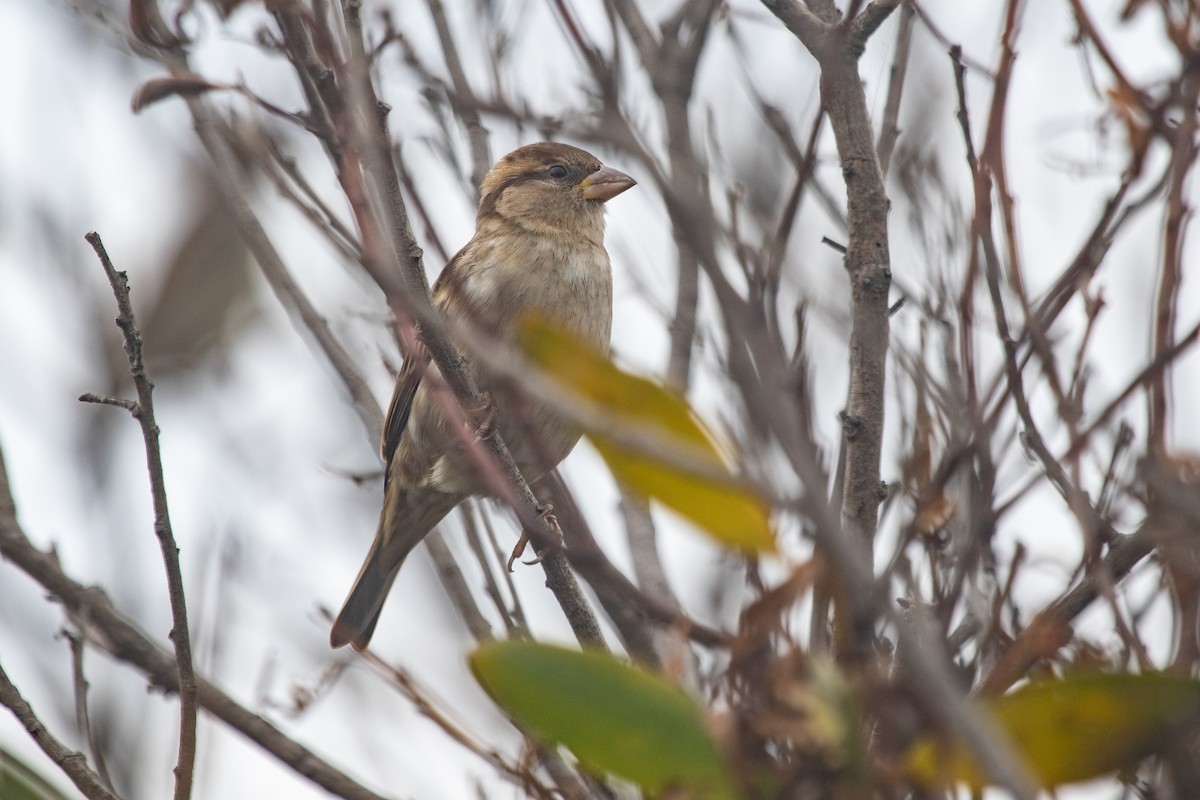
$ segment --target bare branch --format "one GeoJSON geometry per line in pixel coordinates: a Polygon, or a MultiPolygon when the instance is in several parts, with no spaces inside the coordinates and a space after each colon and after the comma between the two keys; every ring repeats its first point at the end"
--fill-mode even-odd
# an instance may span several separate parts
{"type": "Polygon", "coordinates": [[[466,128],[471,150],[472,161],[471,184],[477,191],[493,162],[489,146],[489,132],[483,124],[473,102],[469,100],[472,94],[441,0],[425,0],[433,18],[454,91],[452,95],[452,107],[466,128]],[[462,103],[454,101],[456,97],[468,98],[468,102],[462,103]]]}
{"type": "Polygon", "coordinates": [[[136,325],[129,297],[129,287],[126,274],[115,269],[98,234],[92,231],[86,238],[98,257],[114,293],[118,310],[117,324],[123,335],[125,349],[138,400],[131,412],[141,425],[154,510],[154,531],[159,542],[166,573],[173,626],[170,635],[175,651],[181,711],[174,800],[187,800],[191,794],[196,756],[197,690],[183,581],[180,570],[179,555],[170,520],[161,454],[152,396],[153,386],[147,374],[143,360],[141,335],[136,325]]]}
{"type": "Polygon", "coordinates": [[[554,793],[523,765],[511,763],[485,742],[479,741],[439,706],[433,699],[429,691],[417,681],[415,677],[402,667],[388,663],[368,649],[358,655],[364,659],[381,675],[398,688],[420,713],[435,724],[454,741],[490,765],[515,784],[531,792],[536,797],[552,800],[554,793]]]}
{"type": "Polygon", "coordinates": [[[903,7],[897,32],[895,53],[890,71],[888,93],[878,139],[877,147],[882,172],[886,181],[889,170],[891,156],[900,133],[898,121],[900,107],[911,48],[913,30],[916,13],[911,4],[906,2],[903,7]]]}
{"type": "Polygon", "coordinates": [[[453,555],[441,534],[440,529],[435,529],[427,535],[425,542],[442,585],[471,634],[476,641],[486,641],[493,638],[491,627],[475,602],[470,589],[453,555]]]}
{"type": "Polygon", "coordinates": [[[865,48],[866,42],[903,0],[873,0],[863,11],[854,18],[850,25],[850,40],[849,49],[853,52],[860,52],[865,48]]]}
{"type": "Polygon", "coordinates": [[[91,403],[102,405],[108,405],[124,409],[132,413],[136,411],[138,406],[135,401],[107,396],[103,396],[92,393],[84,393],[78,398],[80,402],[91,403]]]}
{"type": "Polygon", "coordinates": [[[1037,615],[1009,646],[976,688],[975,693],[984,696],[1001,694],[1028,674],[1031,668],[1041,660],[1050,656],[1068,642],[1071,636],[1070,623],[1100,595],[1102,585],[1121,581],[1155,546],[1149,529],[1143,528],[1115,540],[1104,558],[1081,582],[1037,615]]]}
{"type": "Polygon", "coordinates": [[[102,779],[87,766],[86,759],[82,753],[71,751],[51,734],[0,665],[0,704],[8,708],[42,750],[70,779],[88,800],[119,800],[118,796],[107,788],[102,779]]]}
{"type": "Polygon", "coordinates": [[[334,335],[328,323],[299,287],[247,200],[245,186],[229,143],[236,140],[234,135],[209,107],[198,101],[189,103],[198,136],[214,165],[219,179],[216,183],[246,244],[267,281],[284,308],[297,316],[311,334],[350,394],[354,407],[372,440],[378,441],[382,438],[383,414],[365,379],[355,365],[353,360],[334,335]]]}
{"type": "Polygon", "coordinates": [[[84,657],[85,643],[83,638],[74,631],[66,631],[65,635],[70,647],[76,712],[77,729],[84,735],[96,766],[96,772],[103,785],[116,792],[103,754],[91,723],[87,696],[89,687],[84,668],[84,657]]]}
{"type": "MultiPolygon", "coordinates": [[[[102,591],[84,586],[65,575],[55,557],[34,547],[19,526],[3,457],[0,451],[0,554],[53,595],[73,619],[87,622],[88,626],[79,632],[91,643],[120,661],[131,665],[143,673],[152,687],[176,693],[179,689],[178,668],[174,657],[155,643],[116,609],[102,591]]],[[[262,717],[246,709],[202,677],[196,677],[196,696],[199,706],[259,746],[300,775],[335,795],[351,800],[385,800],[382,796],[367,789],[327,763],[315,753],[292,740],[262,717]]]]}

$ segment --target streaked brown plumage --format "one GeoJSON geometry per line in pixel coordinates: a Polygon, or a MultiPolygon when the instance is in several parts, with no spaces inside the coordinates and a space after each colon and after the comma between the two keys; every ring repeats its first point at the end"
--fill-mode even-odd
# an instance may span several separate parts
{"type": "MultiPolygon", "coordinates": [[[[444,269],[433,289],[434,305],[448,318],[472,321],[509,340],[518,317],[527,312],[538,313],[604,351],[608,348],[612,313],[611,266],[604,245],[604,202],[636,184],[630,177],[605,166],[585,151],[564,144],[543,142],[522,147],[499,160],[483,181],[475,235],[444,269]]],[[[331,645],[365,649],[373,633],[387,593],[405,558],[439,521],[467,496],[486,493],[473,466],[444,418],[440,404],[421,382],[425,370],[436,370],[424,353],[408,354],[399,375],[386,422],[382,453],[386,463],[384,503],[376,536],[361,571],[331,631],[331,645]]],[[[535,401],[516,407],[501,386],[492,386],[487,371],[468,359],[468,367],[479,386],[490,391],[495,407],[499,429],[523,474],[531,481],[558,464],[573,448],[579,433],[563,419],[535,401]]]]}

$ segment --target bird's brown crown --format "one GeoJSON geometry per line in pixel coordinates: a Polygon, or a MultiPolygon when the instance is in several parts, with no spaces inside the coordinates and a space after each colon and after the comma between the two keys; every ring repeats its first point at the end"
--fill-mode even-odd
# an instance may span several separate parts
{"type": "Polygon", "coordinates": [[[575,185],[603,166],[597,158],[584,150],[565,144],[553,142],[540,142],[519,147],[498,161],[486,176],[481,187],[481,204],[497,197],[507,188],[515,183],[550,180],[558,181],[560,185],[575,185]],[[565,170],[552,176],[550,171],[556,165],[565,170]]]}
{"type": "Polygon", "coordinates": [[[587,227],[597,227],[602,231],[602,204],[584,196],[584,181],[602,168],[601,162],[588,152],[566,144],[551,142],[540,142],[521,147],[505,156],[489,171],[482,184],[479,217],[480,223],[497,218],[527,228],[541,230],[587,227]]]}

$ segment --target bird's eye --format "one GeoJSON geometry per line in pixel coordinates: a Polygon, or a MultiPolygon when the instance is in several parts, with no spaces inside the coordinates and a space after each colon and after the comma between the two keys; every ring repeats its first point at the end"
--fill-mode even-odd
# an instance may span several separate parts
{"type": "Polygon", "coordinates": [[[561,179],[566,177],[568,173],[567,167],[559,164],[554,164],[548,170],[548,174],[555,179],[561,179]]]}

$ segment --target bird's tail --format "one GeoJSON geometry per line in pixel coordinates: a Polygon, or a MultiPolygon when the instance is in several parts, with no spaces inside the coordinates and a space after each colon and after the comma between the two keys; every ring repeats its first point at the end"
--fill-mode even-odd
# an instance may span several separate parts
{"type": "Polygon", "coordinates": [[[330,636],[330,643],[335,649],[351,643],[359,651],[366,648],[376,626],[384,601],[399,570],[399,564],[394,570],[383,570],[381,562],[380,553],[382,536],[377,535],[357,578],[350,592],[333,624],[330,636]]]}
{"type": "Polygon", "coordinates": [[[386,597],[406,557],[462,498],[426,489],[411,489],[393,484],[388,491],[378,529],[374,541],[351,590],[332,626],[330,642],[335,649],[350,643],[356,650],[362,651],[367,647],[375,629],[386,597]]]}

